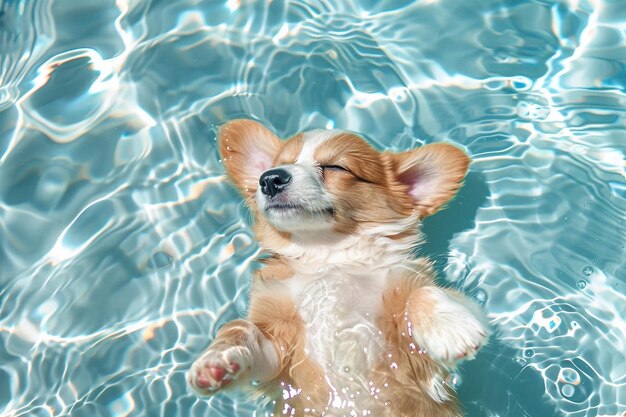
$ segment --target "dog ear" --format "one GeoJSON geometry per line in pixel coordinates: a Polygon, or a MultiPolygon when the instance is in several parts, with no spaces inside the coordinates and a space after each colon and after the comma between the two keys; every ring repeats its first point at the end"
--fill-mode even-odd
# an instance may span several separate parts
{"type": "Polygon", "coordinates": [[[258,186],[259,179],[262,173],[271,168],[281,146],[280,140],[266,128],[257,122],[251,120],[239,119],[227,123],[219,130],[219,150],[228,174],[240,191],[246,196],[254,194],[258,186]]]}
{"type": "Polygon", "coordinates": [[[456,147],[448,144],[439,143],[426,145],[414,150],[398,154],[392,154],[394,165],[396,180],[408,188],[409,195],[416,205],[422,217],[426,217],[433,214],[445,205],[456,193],[460,187],[468,169],[470,159],[463,151],[456,147]]]}

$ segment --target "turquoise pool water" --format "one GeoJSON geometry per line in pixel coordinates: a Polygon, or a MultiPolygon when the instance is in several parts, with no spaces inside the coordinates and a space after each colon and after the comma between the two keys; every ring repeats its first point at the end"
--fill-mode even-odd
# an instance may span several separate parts
{"type": "Polygon", "coordinates": [[[350,1],[53,0],[0,0],[0,416],[240,416],[265,415],[236,394],[200,400],[186,388],[185,372],[222,323],[245,313],[247,288],[256,248],[244,206],[225,179],[215,145],[216,126],[239,116],[260,120],[285,137],[307,128],[332,127],[356,131],[384,149],[405,150],[423,143],[450,140],[466,148],[474,161],[466,185],[450,208],[425,222],[428,242],[420,251],[436,260],[442,281],[464,288],[484,305],[497,332],[489,346],[457,375],[458,390],[469,417],[621,416],[626,410],[626,7],[623,0],[503,1],[488,0],[350,1]]]}

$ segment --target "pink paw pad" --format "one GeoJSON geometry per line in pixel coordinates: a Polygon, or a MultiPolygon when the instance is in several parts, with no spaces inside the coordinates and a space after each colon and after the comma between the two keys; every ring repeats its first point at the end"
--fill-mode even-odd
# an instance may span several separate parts
{"type": "Polygon", "coordinates": [[[210,366],[209,368],[209,372],[213,379],[218,382],[223,380],[223,379],[226,374],[226,370],[223,368],[219,366],[210,366]]]}
{"type": "Polygon", "coordinates": [[[456,360],[460,360],[468,357],[472,355],[480,349],[481,345],[482,344],[476,344],[471,347],[471,350],[466,351],[459,354],[455,356],[455,358],[456,360]]]}
{"type": "Polygon", "coordinates": [[[203,373],[199,373],[196,380],[196,384],[199,388],[206,389],[212,386],[211,382],[213,382],[203,373]]]}
{"type": "Polygon", "coordinates": [[[231,376],[239,371],[240,367],[238,363],[230,362],[227,368],[217,365],[206,366],[198,371],[196,377],[196,386],[201,389],[210,390],[215,390],[224,387],[232,382],[231,376]]]}

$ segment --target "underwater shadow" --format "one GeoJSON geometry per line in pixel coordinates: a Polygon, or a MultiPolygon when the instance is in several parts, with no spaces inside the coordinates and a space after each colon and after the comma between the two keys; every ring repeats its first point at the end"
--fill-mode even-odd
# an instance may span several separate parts
{"type": "Polygon", "coordinates": [[[463,231],[472,229],[475,225],[475,218],[478,210],[486,201],[490,194],[484,175],[479,172],[470,171],[466,177],[464,185],[459,191],[456,196],[444,209],[425,219],[422,226],[422,231],[426,237],[425,241],[418,250],[418,255],[427,257],[434,262],[434,266],[439,277],[443,276],[443,270],[446,265],[448,258],[449,244],[454,235],[463,231]]]}
{"type": "Polygon", "coordinates": [[[491,338],[489,344],[483,348],[475,360],[463,364],[460,372],[464,379],[462,384],[457,390],[466,417],[561,417],[565,415],[552,404],[546,392],[546,388],[542,375],[532,367],[526,364],[515,349],[504,344],[498,340],[498,335],[494,334],[491,338]]]}
{"type": "MultiPolygon", "coordinates": [[[[517,350],[502,343],[496,330],[491,337],[488,345],[481,350],[476,359],[464,363],[459,372],[464,382],[457,389],[466,417],[563,417],[563,413],[556,409],[547,396],[543,376],[532,367],[527,365],[517,350]]],[[[422,227],[426,240],[417,252],[421,256],[425,256],[432,260],[439,278],[443,277],[448,258],[450,241],[458,233],[474,228],[477,211],[489,199],[490,193],[483,173],[470,171],[456,197],[447,207],[434,215],[425,219],[422,227]]]]}

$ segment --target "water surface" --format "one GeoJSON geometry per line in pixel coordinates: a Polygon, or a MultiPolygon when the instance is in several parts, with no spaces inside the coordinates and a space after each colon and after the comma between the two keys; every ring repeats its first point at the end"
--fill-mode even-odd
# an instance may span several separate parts
{"type": "Polygon", "coordinates": [[[466,149],[474,161],[465,187],[447,211],[438,214],[424,224],[429,240],[421,252],[436,259],[442,281],[461,287],[483,304],[497,332],[491,344],[461,370],[456,382],[468,416],[616,416],[626,412],[626,180],[624,154],[626,147],[626,10],[621,0],[540,1],[285,1],[3,0],[0,5],[0,416],[252,416],[255,406],[234,394],[201,400],[187,390],[184,373],[222,323],[245,314],[247,285],[258,248],[252,238],[248,214],[235,191],[227,184],[215,145],[216,126],[236,117],[259,119],[284,138],[304,129],[331,127],[356,131],[381,148],[401,151],[432,142],[451,141],[466,149]]]}

